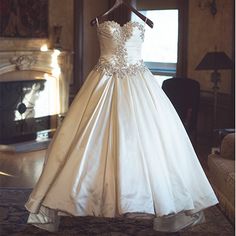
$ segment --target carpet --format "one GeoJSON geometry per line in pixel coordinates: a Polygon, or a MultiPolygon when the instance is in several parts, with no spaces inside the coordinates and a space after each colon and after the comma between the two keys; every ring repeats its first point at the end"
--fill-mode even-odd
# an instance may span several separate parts
{"type": "MultiPolygon", "coordinates": [[[[1,188],[0,189],[0,236],[46,236],[50,235],[67,236],[75,235],[78,236],[91,236],[95,235],[100,236],[152,236],[173,235],[175,234],[166,234],[157,232],[152,229],[153,225],[152,220],[138,217],[133,218],[126,217],[114,218],[116,219],[93,217],[62,217],[60,225],[59,232],[55,233],[50,233],[35,227],[26,223],[28,217],[28,213],[24,207],[24,205],[32,189],[1,188]]],[[[177,235],[184,236],[234,236],[234,228],[228,221],[216,205],[206,210],[205,211],[206,222],[182,231],[177,235]]]]}

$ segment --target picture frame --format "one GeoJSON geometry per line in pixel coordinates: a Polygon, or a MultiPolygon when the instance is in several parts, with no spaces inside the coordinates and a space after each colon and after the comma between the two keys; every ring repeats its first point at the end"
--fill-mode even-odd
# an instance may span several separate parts
{"type": "Polygon", "coordinates": [[[48,0],[0,0],[0,37],[21,38],[48,38],[48,6],[48,0]]]}

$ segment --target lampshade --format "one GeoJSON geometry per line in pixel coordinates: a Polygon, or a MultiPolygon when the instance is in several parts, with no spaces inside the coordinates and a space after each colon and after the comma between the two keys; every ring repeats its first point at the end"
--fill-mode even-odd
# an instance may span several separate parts
{"type": "Polygon", "coordinates": [[[203,58],[199,64],[196,68],[196,70],[217,70],[228,69],[232,69],[233,67],[233,63],[231,59],[223,52],[219,52],[215,51],[216,52],[208,52],[203,58]]]}

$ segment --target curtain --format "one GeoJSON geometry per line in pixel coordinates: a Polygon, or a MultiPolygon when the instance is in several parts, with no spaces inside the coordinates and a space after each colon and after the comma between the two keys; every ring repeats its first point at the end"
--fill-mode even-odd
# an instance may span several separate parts
{"type": "Polygon", "coordinates": [[[179,18],[179,24],[178,43],[178,58],[176,72],[176,76],[181,77],[186,77],[187,75],[187,58],[188,38],[188,1],[184,0],[178,0],[179,18]]]}
{"type": "Polygon", "coordinates": [[[155,10],[170,9],[174,9],[178,8],[178,0],[160,0],[156,1],[152,0],[137,0],[137,7],[138,9],[147,10],[155,10]]]}

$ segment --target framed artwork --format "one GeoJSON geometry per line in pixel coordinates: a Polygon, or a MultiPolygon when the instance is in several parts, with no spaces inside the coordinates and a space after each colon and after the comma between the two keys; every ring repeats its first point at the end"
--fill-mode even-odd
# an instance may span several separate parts
{"type": "Polygon", "coordinates": [[[48,38],[48,0],[0,0],[0,37],[5,37],[34,38],[48,38]]]}

